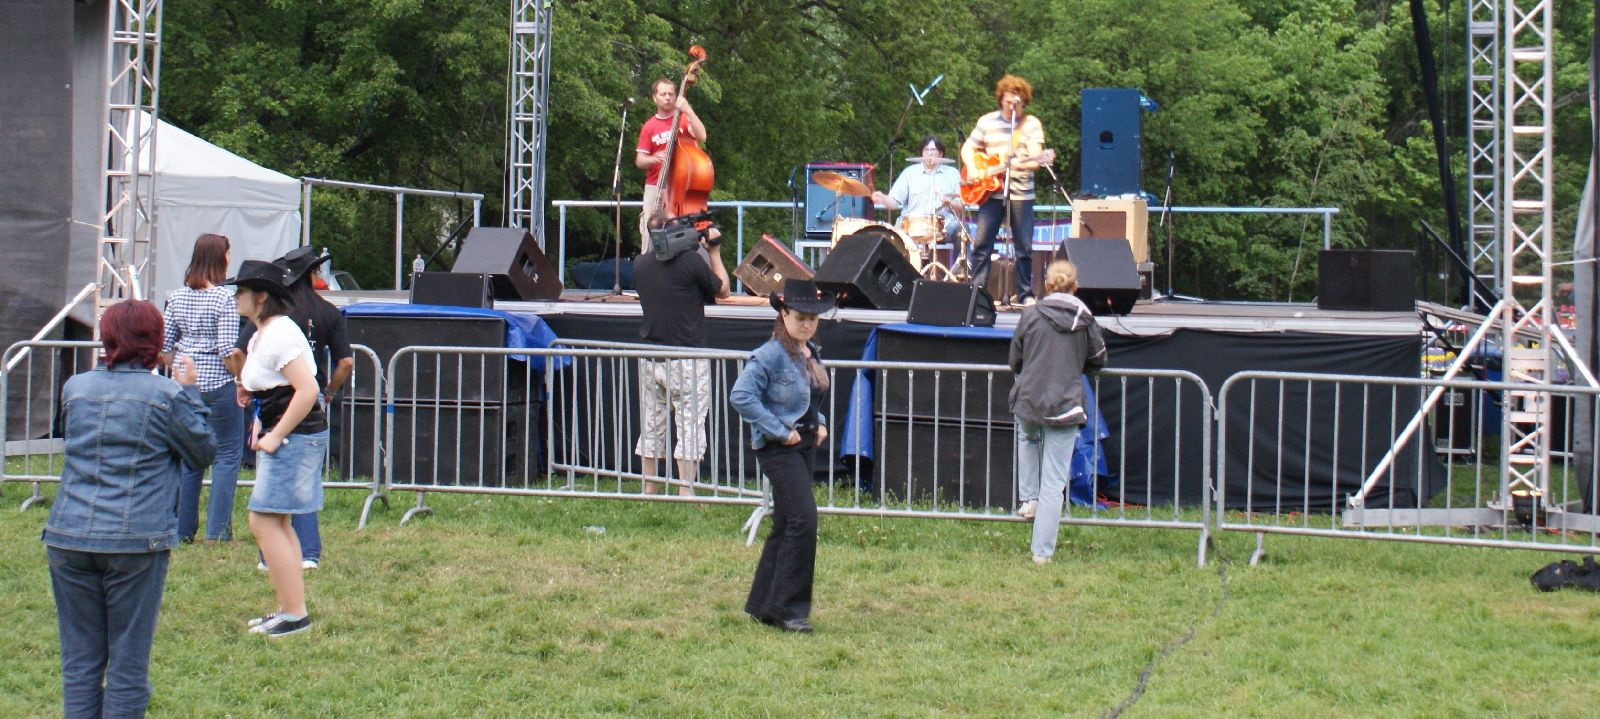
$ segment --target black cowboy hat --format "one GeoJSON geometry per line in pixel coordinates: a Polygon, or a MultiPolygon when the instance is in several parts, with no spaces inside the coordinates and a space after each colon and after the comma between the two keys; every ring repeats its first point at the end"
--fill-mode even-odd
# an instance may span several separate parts
{"type": "Polygon", "coordinates": [[[283,256],[272,261],[272,264],[276,265],[285,270],[286,274],[285,285],[292,286],[298,282],[320,264],[329,260],[331,256],[325,254],[319,255],[311,246],[304,246],[293,249],[283,256]]]}
{"type": "Polygon", "coordinates": [[[259,260],[245,260],[235,277],[224,280],[223,284],[230,284],[254,290],[262,290],[283,298],[289,298],[286,269],[271,262],[259,260]]]}
{"type": "Polygon", "coordinates": [[[769,302],[776,310],[786,308],[808,314],[821,315],[835,308],[835,294],[820,291],[813,280],[786,279],[781,292],[769,295],[769,302]]]}

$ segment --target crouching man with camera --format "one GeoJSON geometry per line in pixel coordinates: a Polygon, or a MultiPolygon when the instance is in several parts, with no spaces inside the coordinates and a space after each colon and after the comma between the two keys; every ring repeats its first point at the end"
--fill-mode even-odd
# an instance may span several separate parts
{"type": "MultiPolygon", "coordinates": [[[[720,252],[721,232],[703,216],[684,216],[651,231],[651,248],[634,260],[635,282],[643,312],[640,334],[642,341],[668,350],[701,349],[706,346],[704,326],[705,306],[729,296],[730,279],[720,252]]],[[[645,477],[660,477],[668,456],[676,460],[677,475],[667,481],[678,486],[679,496],[692,497],[700,463],[707,449],[706,423],[711,397],[711,365],[707,359],[642,359],[639,364],[640,435],[635,446],[645,477]]],[[[647,495],[661,493],[662,483],[646,479],[642,488],[647,495]]]]}

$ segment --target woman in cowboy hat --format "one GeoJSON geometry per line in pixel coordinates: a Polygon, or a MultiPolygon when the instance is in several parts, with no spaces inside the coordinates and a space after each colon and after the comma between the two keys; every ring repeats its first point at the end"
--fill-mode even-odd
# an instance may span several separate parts
{"type": "Polygon", "coordinates": [[[762,473],[768,478],[773,494],[773,526],[764,546],[744,610],[755,619],[788,632],[812,632],[809,624],[817,531],[817,511],[812,491],[814,450],[827,439],[826,422],[821,410],[830,380],[820,361],[819,346],[811,341],[818,329],[818,316],[834,308],[834,296],[819,291],[813,281],[789,279],[770,300],[778,315],[771,339],[755,350],[730,391],[730,401],[743,420],[751,425],[751,440],[762,473]]]}
{"type": "Polygon", "coordinates": [[[251,432],[251,447],[257,450],[256,483],[248,503],[249,523],[267,563],[277,603],[277,610],[249,623],[250,631],[272,637],[296,633],[309,628],[298,542],[289,522],[292,515],[318,512],[322,506],[321,467],[328,439],[328,419],[317,401],[318,389],[310,345],[297,324],[288,316],[290,299],[285,269],[269,262],[250,260],[243,263],[237,276],[224,283],[238,286],[236,300],[239,314],[253,322],[255,329],[239,379],[255,400],[258,415],[251,432]]]}

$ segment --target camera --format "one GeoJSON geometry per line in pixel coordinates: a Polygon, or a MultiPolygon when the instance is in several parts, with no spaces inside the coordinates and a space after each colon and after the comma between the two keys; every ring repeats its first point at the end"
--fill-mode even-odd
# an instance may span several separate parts
{"type": "Polygon", "coordinates": [[[722,238],[711,239],[710,231],[718,228],[711,220],[711,211],[702,211],[672,218],[664,223],[660,228],[650,230],[651,249],[656,259],[664,262],[695,248],[703,241],[710,248],[719,247],[722,238]]]}

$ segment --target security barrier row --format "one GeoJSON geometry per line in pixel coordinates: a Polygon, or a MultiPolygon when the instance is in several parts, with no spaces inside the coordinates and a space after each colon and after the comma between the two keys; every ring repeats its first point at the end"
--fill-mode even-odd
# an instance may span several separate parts
{"type": "MultiPolygon", "coordinates": [[[[1563,436],[1551,438],[1551,470],[1531,501],[1501,480],[1496,453],[1496,397],[1514,384],[1248,372],[1232,376],[1215,396],[1200,377],[1182,371],[1109,369],[1084,381],[1093,407],[1072,458],[1065,523],[1195,531],[1199,565],[1217,531],[1255,533],[1259,560],[1268,533],[1594,552],[1600,532],[1584,504],[1598,486],[1593,460],[1596,391],[1558,384],[1538,387],[1567,411],[1563,436]],[[1403,430],[1435,389],[1449,396],[1423,423],[1428,431],[1409,435],[1403,430]]],[[[332,412],[336,436],[325,464],[325,486],[367,491],[358,525],[392,492],[415,492],[416,502],[399,521],[429,512],[427,494],[446,492],[748,505],[747,541],[771,507],[747,430],[727,400],[747,352],[673,350],[622,343],[566,341],[547,349],[407,346],[383,362],[369,349],[359,348],[356,372],[332,412]]],[[[829,434],[817,452],[816,497],[823,514],[1023,522],[1018,516],[1017,429],[1009,410],[1012,372],[1000,365],[846,361],[827,361],[829,387],[822,405],[829,434]]],[[[7,430],[0,485],[31,484],[24,508],[44,500],[39,486],[59,478],[61,442],[56,419],[61,381],[91,365],[94,343],[39,342],[14,345],[6,354],[29,353],[15,369],[0,375],[0,422],[7,430]]]]}

